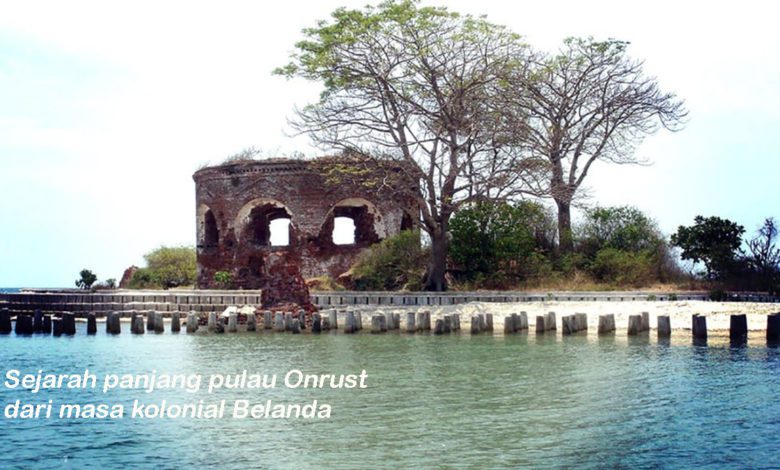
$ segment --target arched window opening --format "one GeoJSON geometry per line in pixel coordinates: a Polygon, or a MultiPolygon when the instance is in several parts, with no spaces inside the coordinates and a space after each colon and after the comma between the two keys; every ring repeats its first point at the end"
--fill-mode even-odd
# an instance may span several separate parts
{"type": "Polygon", "coordinates": [[[253,208],[250,214],[250,220],[248,225],[249,237],[252,243],[258,246],[289,246],[291,238],[291,215],[283,208],[268,204],[264,204],[253,208]]]}
{"type": "Polygon", "coordinates": [[[203,247],[210,248],[217,247],[219,243],[219,232],[215,216],[211,210],[207,210],[204,217],[204,230],[203,247]]]}
{"type": "Polygon", "coordinates": [[[332,237],[332,240],[335,245],[350,245],[355,244],[356,234],[356,227],[355,222],[352,218],[340,216],[334,218],[334,225],[332,237]]]}
{"type": "Polygon", "coordinates": [[[271,246],[290,246],[290,229],[291,219],[288,217],[283,217],[281,218],[274,219],[269,222],[269,229],[270,235],[269,240],[271,246]]]}
{"type": "Polygon", "coordinates": [[[340,245],[359,244],[357,245],[374,243],[380,240],[374,228],[374,215],[369,211],[367,206],[336,206],[333,210],[334,223],[332,239],[334,244],[340,245]]]}

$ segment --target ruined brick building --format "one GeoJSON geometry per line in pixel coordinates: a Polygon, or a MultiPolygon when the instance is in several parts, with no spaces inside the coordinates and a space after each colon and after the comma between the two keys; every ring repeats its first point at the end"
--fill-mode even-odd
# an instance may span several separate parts
{"type": "Polygon", "coordinates": [[[234,288],[263,289],[263,305],[273,305],[282,302],[308,303],[308,293],[304,279],[326,275],[335,278],[347,271],[361,251],[380,240],[415,226],[417,218],[415,202],[396,189],[399,184],[413,185],[412,179],[403,175],[397,165],[355,166],[347,157],[324,157],[314,160],[281,159],[234,162],[199,170],[193,176],[196,186],[198,288],[217,288],[213,275],[220,270],[232,273],[234,288]],[[333,237],[334,225],[339,217],[354,225],[354,238],[336,243],[333,237]]]}

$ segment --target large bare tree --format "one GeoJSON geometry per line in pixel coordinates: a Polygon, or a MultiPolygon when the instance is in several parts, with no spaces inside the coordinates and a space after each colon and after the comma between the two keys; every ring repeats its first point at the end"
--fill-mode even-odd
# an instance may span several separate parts
{"type": "Polygon", "coordinates": [[[524,70],[513,78],[512,83],[516,85],[512,104],[519,112],[518,125],[527,126],[522,134],[532,156],[546,159],[549,165],[549,195],[557,206],[560,251],[566,253],[573,249],[571,226],[571,204],[595,161],[599,160],[620,164],[640,163],[635,154],[635,148],[647,135],[655,132],[661,126],[670,130],[680,129],[686,114],[682,102],[673,94],[660,91],[656,78],[647,76],[643,71],[643,63],[629,58],[626,54],[627,42],[612,40],[600,42],[589,39],[570,38],[565,41],[561,50],[555,55],[536,53],[531,61],[532,74],[524,70]]]}
{"type": "Polygon", "coordinates": [[[517,144],[522,127],[511,122],[507,113],[505,93],[511,70],[517,77],[524,66],[527,49],[518,36],[481,18],[459,15],[444,8],[418,7],[411,1],[392,1],[359,10],[337,9],[332,18],[304,31],[306,39],[296,44],[297,51],[290,63],[275,72],[290,77],[301,77],[323,83],[324,89],[318,102],[298,110],[292,124],[298,131],[308,134],[320,146],[402,162],[408,178],[421,184],[398,189],[419,202],[421,227],[430,235],[432,254],[425,281],[428,290],[444,290],[448,244],[448,226],[451,215],[462,205],[481,198],[507,198],[529,189],[543,161],[530,158],[517,144]]]}

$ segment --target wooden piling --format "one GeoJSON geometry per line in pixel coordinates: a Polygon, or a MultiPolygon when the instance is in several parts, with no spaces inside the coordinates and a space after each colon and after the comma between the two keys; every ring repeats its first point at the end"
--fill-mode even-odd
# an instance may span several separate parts
{"type": "Polygon", "coordinates": [[[154,316],[154,331],[156,334],[160,334],[164,333],[164,318],[162,313],[158,312],[156,312],[154,316]]]}
{"type": "Polygon", "coordinates": [[[698,339],[707,339],[707,334],[706,317],[695,313],[692,317],[692,332],[693,338],[698,339]]]}
{"type": "Polygon", "coordinates": [[[492,313],[488,313],[486,314],[485,315],[485,330],[488,332],[492,332],[494,331],[493,320],[493,315],[492,313]]]}
{"type": "Polygon", "coordinates": [[[504,334],[511,334],[515,332],[514,329],[514,321],[512,317],[513,316],[506,316],[504,320],[504,334]]]}
{"type": "Polygon", "coordinates": [[[322,329],[321,320],[321,315],[318,313],[314,313],[312,317],[312,332],[313,334],[317,334],[321,333],[322,329]]]}
{"type": "Polygon", "coordinates": [[[576,332],[583,331],[587,331],[588,329],[587,314],[585,313],[575,313],[575,316],[577,328],[576,332]]]}
{"type": "Polygon", "coordinates": [[[741,314],[739,315],[730,315],[730,326],[729,335],[731,340],[739,340],[746,339],[748,335],[748,331],[747,318],[745,314],[741,314]]]}
{"type": "Polygon", "coordinates": [[[263,327],[266,331],[273,328],[273,313],[270,311],[267,310],[263,311],[263,327]]]}
{"type": "Polygon", "coordinates": [[[441,317],[435,321],[434,331],[433,329],[434,336],[435,335],[439,335],[444,334],[445,330],[444,325],[444,321],[441,317]]]}
{"type": "Polygon", "coordinates": [[[527,312],[523,311],[521,311],[519,315],[520,319],[520,329],[523,330],[527,330],[529,329],[529,325],[527,312]]]}
{"type": "Polygon", "coordinates": [[[2,308],[0,311],[0,334],[10,334],[12,330],[12,325],[10,312],[8,308],[2,308]]]}
{"type": "Polygon", "coordinates": [[[561,316],[562,334],[565,336],[570,335],[576,332],[576,322],[577,320],[575,316],[571,315],[561,316]]]}
{"type": "Polygon", "coordinates": [[[150,332],[154,331],[155,329],[155,312],[153,311],[149,311],[147,312],[146,321],[146,329],[150,332]]]}
{"type": "Polygon", "coordinates": [[[650,327],[649,312],[641,312],[642,323],[641,321],[642,332],[643,331],[649,331],[650,327]]]}
{"type": "Polygon", "coordinates": [[[196,333],[198,329],[198,318],[196,312],[190,310],[187,317],[187,322],[186,329],[187,333],[196,333]]]}
{"type": "Polygon", "coordinates": [[[173,312],[171,315],[171,332],[174,333],[179,333],[181,329],[181,324],[180,313],[178,312],[173,312]]]}
{"type": "Polygon", "coordinates": [[[630,315],[628,319],[628,335],[634,336],[639,334],[642,330],[642,319],[641,315],[630,315]]]}
{"type": "Polygon", "coordinates": [[[322,331],[329,331],[330,329],[330,321],[328,317],[325,317],[321,318],[321,327],[322,331]]]}
{"type": "MultiPolygon", "coordinates": [[[[140,335],[144,334],[144,320],[138,313],[134,313],[130,318],[130,333],[136,335],[140,335]]],[[[106,333],[108,333],[108,316],[106,316],[106,333]]]]}
{"type": "Polygon", "coordinates": [[[658,337],[667,337],[671,336],[671,329],[670,316],[666,315],[658,315],[657,318],[657,333],[658,337]]]}
{"type": "Polygon", "coordinates": [[[355,316],[352,311],[347,311],[345,318],[344,333],[348,333],[351,334],[356,332],[357,328],[355,316]]]}
{"type": "Polygon", "coordinates": [[[292,312],[285,312],[284,315],[284,323],[285,331],[292,331],[293,324],[293,319],[292,312]]]}
{"type": "Polygon", "coordinates": [[[71,336],[76,334],[75,317],[74,313],[68,312],[64,312],[62,315],[62,330],[65,335],[71,336]]]}
{"type": "Polygon", "coordinates": [[[43,332],[43,315],[40,309],[36,309],[34,313],[33,329],[34,333],[39,333],[43,332]]]}
{"type": "Polygon", "coordinates": [[[42,333],[47,334],[51,334],[52,332],[52,319],[51,315],[44,315],[43,320],[43,324],[42,333]]]}
{"type": "Polygon", "coordinates": [[[545,316],[536,316],[536,320],[535,329],[536,333],[544,333],[546,329],[545,326],[545,316]]]}
{"type": "Polygon", "coordinates": [[[227,332],[233,333],[237,332],[237,313],[235,312],[231,312],[228,317],[228,321],[227,332]]]}
{"type": "Polygon", "coordinates": [[[90,335],[94,335],[98,332],[97,331],[96,317],[94,313],[89,313],[87,316],[87,334],[90,335]]]}
{"type": "Polygon", "coordinates": [[[774,313],[767,316],[767,324],[766,337],[768,341],[776,342],[780,341],[780,313],[774,313]]]}
{"type": "Polygon", "coordinates": [[[106,317],[106,330],[108,334],[116,335],[121,333],[121,328],[120,317],[119,313],[109,312],[106,317]]]}
{"type": "Polygon", "coordinates": [[[144,319],[141,315],[133,315],[131,322],[131,334],[145,334],[144,319]]]}
{"type": "Polygon", "coordinates": [[[16,320],[15,329],[15,333],[19,335],[33,335],[33,319],[31,315],[18,314],[16,320]]]}
{"type": "Polygon", "coordinates": [[[217,313],[215,312],[209,312],[208,317],[207,324],[207,328],[209,332],[213,332],[216,331],[217,325],[217,313]]]}
{"type": "Polygon", "coordinates": [[[332,329],[338,329],[337,313],[337,309],[331,309],[328,314],[329,323],[329,327],[332,329]]]}
{"type": "Polygon", "coordinates": [[[414,333],[416,330],[415,320],[415,316],[416,316],[414,312],[407,312],[406,315],[406,332],[409,333],[414,333]]]}
{"type": "Polygon", "coordinates": [[[452,319],[449,315],[445,315],[443,318],[443,333],[448,334],[452,332],[452,319]]]}
{"type": "Polygon", "coordinates": [[[301,332],[301,324],[299,319],[298,318],[294,318],[291,322],[291,326],[290,331],[294,334],[300,334],[301,332]]]}
{"type": "Polygon", "coordinates": [[[450,315],[452,319],[452,328],[454,332],[460,331],[461,327],[460,318],[460,314],[455,313],[450,315]]]}
{"type": "Polygon", "coordinates": [[[546,330],[556,330],[557,328],[556,316],[555,312],[549,312],[545,315],[545,319],[544,323],[546,330]]]}
{"type": "Polygon", "coordinates": [[[53,336],[57,337],[61,336],[63,332],[62,323],[62,319],[58,318],[54,318],[52,321],[52,332],[53,336]]]}
{"type": "Polygon", "coordinates": [[[302,309],[298,310],[298,315],[297,317],[299,321],[300,329],[302,330],[306,329],[306,311],[302,309]]]}
{"type": "Polygon", "coordinates": [[[371,334],[380,334],[382,331],[380,323],[380,319],[385,317],[379,315],[373,315],[371,321],[371,334]]]}
{"type": "Polygon", "coordinates": [[[251,332],[255,332],[257,329],[257,321],[256,314],[253,310],[251,313],[247,314],[246,325],[246,331],[251,332]]]}
{"type": "Polygon", "coordinates": [[[471,323],[470,332],[472,335],[481,333],[480,332],[480,327],[479,316],[472,316],[471,319],[471,323]]]}
{"type": "Polygon", "coordinates": [[[607,315],[599,315],[598,330],[597,329],[598,334],[604,334],[613,331],[610,324],[610,320],[607,315]]]}
{"type": "Polygon", "coordinates": [[[274,328],[273,328],[275,332],[284,332],[285,330],[284,313],[282,312],[276,312],[274,318],[274,328]]]}

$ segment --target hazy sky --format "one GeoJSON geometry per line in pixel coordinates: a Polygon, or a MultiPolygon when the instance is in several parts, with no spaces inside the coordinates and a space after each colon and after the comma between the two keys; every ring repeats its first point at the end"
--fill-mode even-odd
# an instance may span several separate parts
{"type": "MultiPolygon", "coordinates": [[[[126,266],[143,264],[142,254],[162,244],[195,244],[194,170],[252,145],[272,155],[296,151],[316,156],[307,139],[286,136],[286,121],[294,107],[317,99],[318,85],[271,76],[272,68],[286,63],[301,30],[340,6],[363,6],[367,1],[286,2],[8,2],[0,18],[0,286],[72,286],[80,269],[89,267],[102,279],[120,277],[126,266]]],[[[654,163],[650,167],[595,166],[588,178],[595,204],[634,204],[656,219],[665,233],[691,221],[696,214],[724,216],[743,224],[750,234],[766,216],[780,216],[775,182],[779,173],[777,132],[780,125],[780,37],[775,33],[777,16],[771,2],[642,2],[587,2],[425,1],[465,13],[486,14],[489,20],[508,25],[535,46],[553,50],[565,36],[612,37],[631,41],[630,55],[645,60],[647,73],[657,76],[662,87],[684,98],[691,115],[685,131],[650,136],[637,152],[654,163]]]]}

